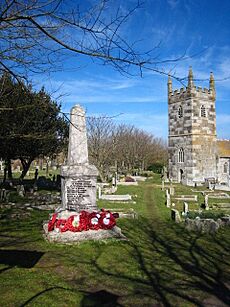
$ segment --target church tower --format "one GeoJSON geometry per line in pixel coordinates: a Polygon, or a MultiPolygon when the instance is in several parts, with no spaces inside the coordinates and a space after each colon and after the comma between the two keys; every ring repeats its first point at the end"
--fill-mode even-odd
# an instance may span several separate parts
{"type": "Polygon", "coordinates": [[[172,80],[170,75],[168,79],[168,119],[169,133],[168,137],[169,165],[169,176],[173,181],[180,182],[186,185],[194,185],[205,181],[205,178],[216,177],[217,173],[216,159],[217,155],[216,126],[215,97],[216,99],[214,77],[212,73],[210,75],[209,89],[194,86],[192,67],[189,70],[187,87],[173,91],[172,86],[172,80]]]}

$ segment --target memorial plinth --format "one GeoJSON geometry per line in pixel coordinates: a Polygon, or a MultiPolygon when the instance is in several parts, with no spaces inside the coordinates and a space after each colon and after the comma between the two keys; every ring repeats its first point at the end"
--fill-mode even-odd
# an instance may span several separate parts
{"type": "Polygon", "coordinates": [[[63,166],[61,170],[62,186],[62,207],[68,210],[73,210],[79,212],[83,210],[92,211],[97,210],[96,199],[96,181],[98,172],[95,166],[91,165],[87,165],[83,166],[63,166]]]}

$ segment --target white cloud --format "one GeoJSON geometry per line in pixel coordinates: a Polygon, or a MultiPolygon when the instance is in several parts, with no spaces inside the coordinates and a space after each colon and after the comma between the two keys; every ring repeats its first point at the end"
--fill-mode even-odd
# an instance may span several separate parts
{"type": "Polygon", "coordinates": [[[228,124],[229,126],[229,130],[230,128],[230,114],[220,114],[218,115],[216,120],[218,125],[223,125],[228,124]]]}
{"type": "Polygon", "coordinates": [[[181,1],[179,0],[169,0],[167,1],[169,5],[172,9],[175,9],[179,3],[181,1]]]}

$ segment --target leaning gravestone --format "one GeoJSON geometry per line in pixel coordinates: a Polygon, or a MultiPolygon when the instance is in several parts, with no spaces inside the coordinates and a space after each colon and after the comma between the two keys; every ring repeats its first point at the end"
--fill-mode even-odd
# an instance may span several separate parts
{"type": "Polygon", "coordinates": [[[45,231],[45,238],[50,242],[73,243],[78,241],[91,239],[96,240],[114,237],[123,238],[121,231],[116,225],[114,215],[108,211],[99,211],[96,202],[96,181],[98,172],[95,166],[88,163],[88,153],[85,115],[84,111],[78,104],[71,109],[69,136],[69,140],[67,164],[61,167],[61,183],[62,205],[53,215],[49,222],[45,222],[43,227],[45,231]]]}

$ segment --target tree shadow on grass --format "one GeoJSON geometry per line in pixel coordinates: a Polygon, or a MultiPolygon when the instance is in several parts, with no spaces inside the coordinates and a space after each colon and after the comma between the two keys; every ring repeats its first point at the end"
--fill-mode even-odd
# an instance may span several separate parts
{"type": "MultiPolygon", "coordinates": [[[[183,306],[187,305],[206,306],[205,297],[213,297],[215,306],[227,306],[230,300],[229,283],[229,243],[228,228],[225,234],[222,230],[217,236],[199,235],[187,232],[182,226],[167,222],[157,222],[139,216],[139,220],[125,220],[123,227],[123,231],[129,240],[116,243],[108,240],[106,244],[95,243],[91,244],[87,243],[85,247],[71,247],[57,250],[59,262],[57,266],[64,266],[59,272],[63,281],[67,282],[67,288],[49,287],[34,295],[21,306],[24,306],[40,298],[43,294],[60,289],[82,293],[83,297],[81,303],[81,307],[90,306],[183,306]],[[74,273],[71,277],[65,278],[68,274],[68,270],[74,273]],[[113,253],[114,249],[118,252],[113,253]]],[[[0,258],[3,263],[11,266],[31,267],[41,258],[43,253],[27,254],[29,251],[19,251],[4,251],[0,258]],[[23,259],[31,259],[25,263],[23,259]]],[[[48,266],[53,262],[47,261],[48,266]]],[[[54,268],[53,273],[57,274],[54,268]]]]}
{"type": "MultiPolygon", "coordinates": [[[[92,259],[91,264],[101,276],[106,276],[114,280],[114,283],[128,284],[132,284],[132,291],[128,294],[120,293],[120,299],[116,299],[117,302],[126,301],[130,296],[135,303],[135,297],[140,300],[143,299],[143,306],[147,306],[144,301],[152,302],[154,305],[158,302],[164,306],[182,306],[186,303],[198,306],[205,306],[204,301],[205,297],[212,297],[216,305],[221,306],[228,306],[230,299],[229,282],[229,241],[226,236],[219,235],[219,237],[200,235],[188,232],[178,225],[167,223],[154,224],[147,219],[141,218],[135,226],[131,221],[127,227],[128,231],[129,242],[125,243],[129,245],[129,255],[124,262],[124,266],[128,266],[132,260],[136,263],[139,272],[136,276],[132,273],[113,270],[112,265],[108,270],[108,264],[104,265],[99,259],[104,251],[98,251],[96,258],[92,259]]],[[[116,293],[115,286],[112,292],[116,293]]]]}
{"type": "Polygon", "coordinates": [[[0,250],[0,264],[7,265],[8,267],[1,270],[0,271],[1,272],[14,267],[26,268],[30,268],[34,267],[44,254],[43,252],[34,251],[22,250],[0,250]]]}
{"type": "Polygon", "coordinates": [[[103,306],[114,307],[123,306],[117,301],[119,300],[119,296],[105,290],[101,290],[94,292],[85,294],[84,297],[81,302],[81,307],[98,306],[103,306]]]}

